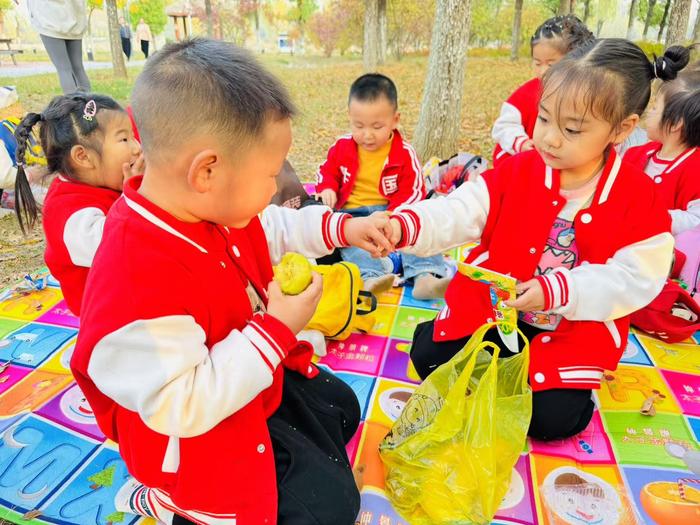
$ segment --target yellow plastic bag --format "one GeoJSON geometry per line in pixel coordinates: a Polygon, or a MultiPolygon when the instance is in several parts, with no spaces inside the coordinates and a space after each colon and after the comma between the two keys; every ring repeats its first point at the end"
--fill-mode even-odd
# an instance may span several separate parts
{"type": "Polygon", "coordinates": [[[455,357],[435,370],[415,391],[389,433],[380,445],[380,455],[386,467],[386,489],[390,500],[396,510],[413,525],[468,524],[489,524],[507,491],[513,468],[524,445],[532,411],[532,393],[528,383],[529,345],[526,340],[524,349],[513,357],[498,359],[499,349],[492,343],[483,341],[486,331],[497,325],[488,323],[476,331],[467,344],[455,357]],[[487,351],[487,347],[493,349],[493,357],[487,351]]]}
{"type": "Polygon", "coordinates": [[[376,297],[372,294],[362,290],[363,282],[357,265],[345,262],[335,264],[314,266],[313,271],[323,275],[323,293],[314,315],[305,329],[312,330],[318,330],[330,339],[343,340],[348,338],[352,332],[356,330],[367,332],[374,326],[375,321],[374,312],[377,306],[376,297]]]}

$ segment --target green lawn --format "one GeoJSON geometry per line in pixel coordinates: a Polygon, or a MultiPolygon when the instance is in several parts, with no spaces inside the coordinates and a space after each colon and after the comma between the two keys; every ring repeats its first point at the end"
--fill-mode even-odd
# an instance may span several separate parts
{"type": "MultiPolygon", "coordinates": [[[[294,139],[289,158],[302,180],[313,180],[318,165],[324,160],[327,150],[338,136],[347,132],[346,102],[348,89],[352,81],[363,72],[361,57],[342,58],[300,57],[263,55],[259,58],[283,81],[290,91],[299,109],[299,113],[294,122],[294,139]]],[[[460,149],[489,156],[493,146],[490,136],[490,128],[498,114],[501,104],[515,87],[530,77],[529,61],[525,58],[514,64],[506,58],[469,57],[463,95],[460,149]]],[[[410,140],[417,123],[428,57],[407,57],[400,61],[393,60],[379,70],[394,79],[398,86],[402,133],[410,140]]],[[[40,234],[33,236],[29,246],[23,243],[11,216],[0,220],[0,289],[42,264],[40,234]]],[[[54,73],[13,79],[3,79],[3,84],[17,86],[24,109],[28,111],[41,111],[51,98],[60,92],[57,77],[54,73]]],[[[129,68],[129,80],[115,80],[110,70],[88,71],[94,90],[109,94],[124,104],[128,103],[129,93],[139,69],[129,68]]]]}

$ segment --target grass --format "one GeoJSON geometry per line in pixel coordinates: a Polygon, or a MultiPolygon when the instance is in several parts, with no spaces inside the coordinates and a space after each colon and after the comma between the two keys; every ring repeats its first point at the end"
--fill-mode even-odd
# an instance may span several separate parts
{"type": "MultiPolygon", "coordinates": [[[[269,55],[261,55],[260,60],[285,83],[299,109],[299,114],[294,121],[294,139],[289,158],[302,180],[312,181],[318,166],[324,159],[327,151],[337,137],[347,132],[346,102],[348,89],[352,81],[363,72],[361,57],[355,56],[330,58],[269,55]]],[[[514,88],[530,77],[529,60],[523,59],[514,63],[501,56],[475,56],[468,59],[462,101],[462,115],[460,127],[460,150],[489,156],[493,146],[489,131],[502,103],[514,88]]],[[[23,243],[21,235],[11,216],[0,220],[0,289],[17,280],[24,274],[42,265],[43,248],[40,230],[28,238],[29,244],[23,243]]],[[[410,140],[418,120],[427,64],[427,56],[409,56],[399,61],[391,60],[379,70],[394,79],[399,89],[402,133],[410,140]]],[[[3,80],[4,85],[16,85],[25,111],[41,111],[52,97],[60,93],[57,75],[47,74],[3,80]]],[[[114,80],[111,70],[93,70],[88,72],[94,91],[109,94],[124,104],[128,103],[129,94],[139,68],[129,68],[129,78],[125,80],[114,80]]]]}

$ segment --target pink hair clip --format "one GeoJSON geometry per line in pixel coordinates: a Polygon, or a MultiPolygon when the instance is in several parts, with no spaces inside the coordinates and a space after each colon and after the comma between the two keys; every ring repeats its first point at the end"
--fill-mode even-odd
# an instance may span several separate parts
{"type": "Polygon", "coordinates": [[[91,99],[86,104],[84,109],[83,118],[88,121],[92,121],[93,117],[97,114],[97,107],[95,101],[91,99]]]}

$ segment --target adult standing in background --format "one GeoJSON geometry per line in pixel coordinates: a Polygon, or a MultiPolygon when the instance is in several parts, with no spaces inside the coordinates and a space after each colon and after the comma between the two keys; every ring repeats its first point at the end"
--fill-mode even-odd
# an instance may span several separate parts
{"type": "Polygon", "coordinates": [[[27,6],[32,27],[39,33],[43,44],[52,62],[57,70],[61,87],[64,93],[71,93],[77,91],[89,92],[91,89],[90,82],[83,66],[82,49],[82,39],[87,27],[85,0],[27,0],[27,6]]]}
{"type": "Polygon", "coordinates": [[[130,26],[126,23],[123,17],[120,17],[119,20],[120,30],[120,34],[122,49],[124,53],[128,60],[130,60],[131,52],[131,40],[132,34],[130,26]]]}
{"type": "Polygon", "coordinates": [[[140,43],[141,49],[143,53],[145,58],[147,59],[149,54],[149,45],[153,38],[151,32],[150,28],[143,18],[141,18],[136,30],[136,36],[140,43]]]}

